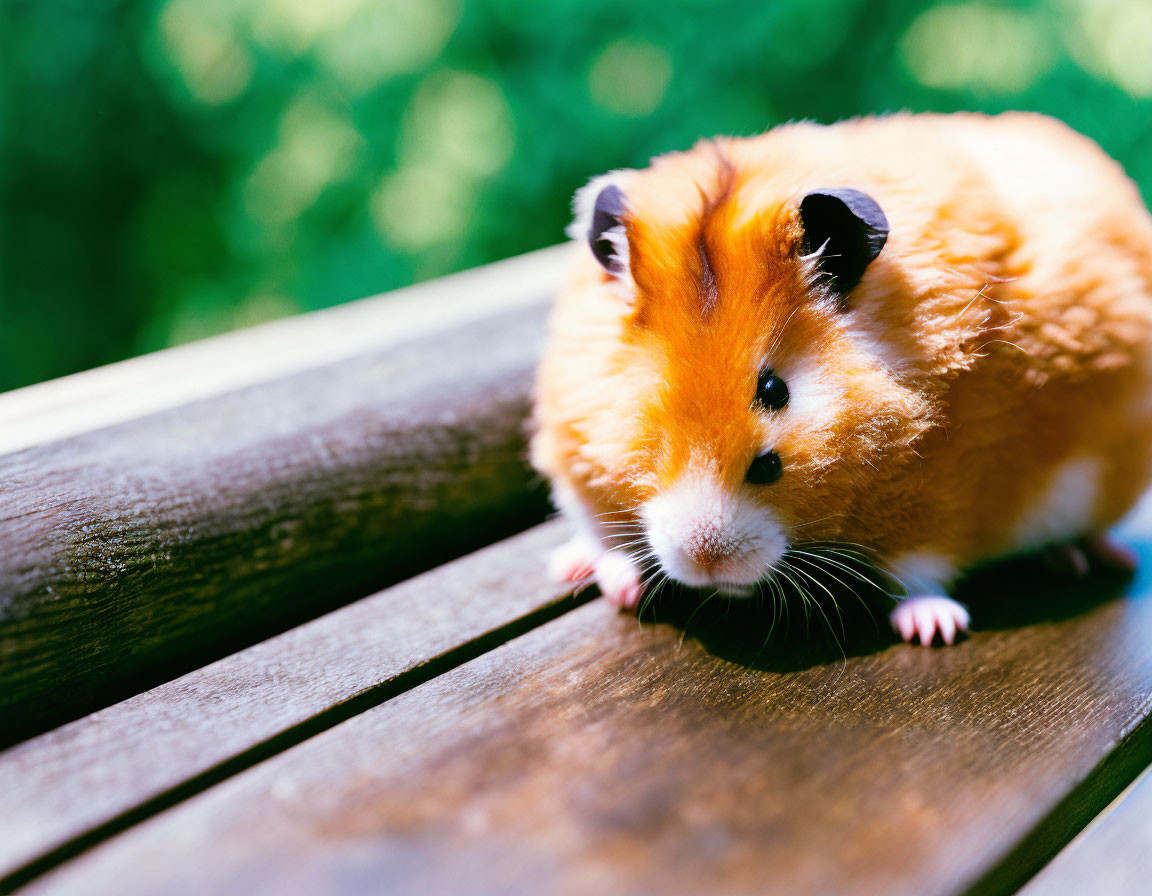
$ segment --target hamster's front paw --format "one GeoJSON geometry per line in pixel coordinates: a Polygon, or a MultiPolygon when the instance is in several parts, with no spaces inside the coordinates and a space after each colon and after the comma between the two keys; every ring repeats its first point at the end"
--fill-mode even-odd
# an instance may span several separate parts
{"type": "Polygon", "coordinates": [[[612,605],[624,610],[635,610],[644,591],[641,579],[642,572],[639,566],[618,550],[605,551],[589,539],[576,537],[552,551],[549,562],[549,574],[554,581],[581,583],[594,577],[602,593],[612,605]]]}
{"type": "Polygon", "coordinates": [[[910,596],[900,600],[889,616],[893,629],[906,641],[910,643],[918,636],[920,645],[927,646],[931,644],[938,631],[944,643],[950,645],[954,643],[958,632],[966,632],[970,624],[970,616],[965,607],[956,601],[944,596],[910,596]]]}
{"type": "Polygon", "coordinates": [[[596,562],[603,551],[588,538],[576,537],[552,551],[549,562],[549,576],[556,581],[577,583],[589,579],[594,575],[596,562]]]}
{"type": "Polygon", "coordinates": [[[610,604],[623,610],[636,610],[644,590],[641,580],[642,571],[640,567],[619,550],[610,550],[600,556],[595,565],[595,577],[602,593],[610,604]]]}

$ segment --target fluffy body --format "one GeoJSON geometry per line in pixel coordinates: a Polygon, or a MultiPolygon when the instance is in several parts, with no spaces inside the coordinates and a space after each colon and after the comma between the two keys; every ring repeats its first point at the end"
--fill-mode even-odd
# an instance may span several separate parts
{"type": "MultiPolygon", "coordinates": [[[[1094,143],[1050,118],[1016,113],[993,117],[896,115],[831,125],[790,124],[753,138],[704,141],[688,152],[660,156],[645,170],[613,172],[593,184],[616,183],[627,197],[624,274],[612,275],[582,247],[555,306],[537,385],[532,461],[552,481],[559,507],[573,520],[585,559],[578,571],[596,570],[613,554],[606,594],[620,606],[637,604],[640,561],[654,558],[671,577],[701,587],[743,586],[771,575],[787,547],[813,543],[849,544],[893,577],[897,597],[944,597],[962,569],[1003,555],[1094,536],[1123,516],[1146,487],[1152,467],[1152,222],[1132,182],[1094,143]],[[843,303],[829,293],[812,252],[805,256],[798,202],[810,190],[831,187],[861,189],[877,201],[891,224],[888,242],[843,303]],[[785,409],[768,414],[751,404],[759,372],[770,368],[790,385],[785,409]],[[779,454],[785,472],[769,486],[744,481],[751,459],[768,448],[779,454]],[[620,575],[621,559],[637,568],[634,576],[620,575]]],[[[922,601],[892,621],[909,638],[967,626],[967,614],[922,601]]]]}

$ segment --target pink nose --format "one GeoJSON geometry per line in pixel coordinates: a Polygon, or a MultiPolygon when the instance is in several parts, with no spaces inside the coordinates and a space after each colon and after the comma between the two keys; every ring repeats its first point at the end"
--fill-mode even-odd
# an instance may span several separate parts
{"type": "Polygon", "coordinates": [[[685,543],[685,551],[693,562],[702,567],[709,567],[728,556],[731,552],[730,547],[725,540],[714,534],[702,534],[685,543]]]}

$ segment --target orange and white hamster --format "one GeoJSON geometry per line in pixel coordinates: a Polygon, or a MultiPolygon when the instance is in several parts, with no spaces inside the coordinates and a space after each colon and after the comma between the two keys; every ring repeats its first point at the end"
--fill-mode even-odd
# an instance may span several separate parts
{"type": "Polygon", "coordinates": [[[1152,222],[1132,182],[1094,143],[1048,117],[1014,113],[1002,115],[897,115],[832,124],[790,123],[753,138],[719,138],[653,160],[650,168],[609,172],[577,192],[572,233],[583,245],[554,309],[537,384],[532,461],[551,481],[555,503],[575,527],[575,537],[552,558],[556,575],[573,580],[594,577],[611,603],[634,609],[644,593],[644,562],[688,586],[739,592],[765,579],[805,544],[841,544],[865,551],[893,585],[892,624],[907,641],[951,640],[970,623],[967,611],[947,593],[963,569],[1003,555],[1062,544],[1073,567],[1095,559],[1132,562],[1102,534],[1134,505],[1152,472],[1152,222]]]}

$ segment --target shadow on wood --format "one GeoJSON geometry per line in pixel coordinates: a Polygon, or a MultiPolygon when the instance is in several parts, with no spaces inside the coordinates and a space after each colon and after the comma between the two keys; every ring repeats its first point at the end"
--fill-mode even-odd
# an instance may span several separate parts
{"type": "MultiPolygon", "coordinates": [[[[899,641],[886,620],[893,603],[879,583],[879,577],[867,565],[838,559],[818,567],[810,564],[800,576],[792,570],[789,580],[780,579],[773,587],[760,586],[752,597],[737,597],[663,584],[646,601],[640,618],[644,622],[672,625],[719,657],[760,671],[791,672],[874,654],[899,641]]],[[[1132,577],[1111,571],[1095,571],[1086,577],[1073,577],[1050,569],[1038,555],[1010,558],[973,571],[958,584],[954,596],[970,608],[976,631],[1002,630],[1068,619],[1084,614],[1100,603],[1122,597],[1132,577]]],[[[1152,567],[1152,544],[1142,544],[1143,562],[1152,567]]]]}

